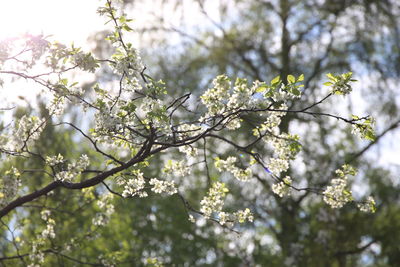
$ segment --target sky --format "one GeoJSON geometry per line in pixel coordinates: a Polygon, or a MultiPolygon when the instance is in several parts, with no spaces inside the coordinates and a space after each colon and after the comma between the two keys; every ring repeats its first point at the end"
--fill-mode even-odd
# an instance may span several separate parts
{"type": "Polygon", "coordinates": [[[55,39],[61,42],[69,44],[73,41],[78,45],[85,45],[87,37],[95,29],[100,29],[104,24],[104,20],[96,13],[97,7],[102,2],[98,0],[39,0],[0,0],[0,39],[14,36],[28,32],[34,34],[53,35],[55,39]]]}
{"type": "MultiPolygon", "coordinates": [[[[95,0],[25,0],[0,0],[0,41],[5,39],[19,36],[28,33],[49,36],[48,40],[55,41],[69,45],[73,42],[76,47],[81,47],[87,51],[90,47],[86,39],[94,32],[104,28],[105,18],[101,17],[97,14],[97,8],[105,1],[95,0]]],[[[12,86],[5,86],[0,89],[0,99],[1,103],[14,103],[23,104],[25,100],[21,101],[20,96],[24,96],[29,102],[34,101],[36,95],[40,90],[27,81],[20,79],[12,82],[12,86]]],[[[10,79],[11,77],[4,78],[2,79],[10,79]]]]}

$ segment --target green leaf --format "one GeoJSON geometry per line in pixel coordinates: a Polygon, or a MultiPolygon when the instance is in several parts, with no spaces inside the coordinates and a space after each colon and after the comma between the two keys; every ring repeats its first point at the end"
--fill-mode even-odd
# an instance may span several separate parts
{"type": "Polygon", "coordinates": [[[68,79],[61,79],[60,81],[63,85],[67,86],[68,82],[68,79]]]}
{"type": "Polygon", "coordinates": [[[271,85],[275,85],[279,83],[280,81],[280,76],[279,75],[277,76],[271,81],[271,85]]]}
{"type": "Polygon", "coordinates": [[[292,75],[288,75],[287,78],[287,82],[288,80],[289,84],[291,84],[295,83],[296,80],[294,76],[292,75]]]}
{"type": "Polygon", "coordinates": [[[369,130],[365,133],[365,139],[372,141],[375,141],[376,137],[373,131],[369,130]]]}
{"type": "Polygon", "coordinates": [[[326,82],[324,83],[323,84],[323,85],[327,86],[331,86],[334,84],[331,82],[326,82]]]}
{"type": "Polygon", "coordinates": [[[298,77],[297,82],[300,82],[304,80],[304,74],[302,74],[298,77]]]}
{"type": "Polygon", "coordinates": [[[124,24],[122,27],[124,30],[130,32],[134,30],[131,28],[126,24],[124,24]]]}
{"type": "Polygon", "coordinates": [[[300,96],[301,92],[296,88],[294,88],[291,90],[292,94],[293,94],[297,96],[300,96]]]}
{"type": "Polygon", "coordinates": [[[267,88],[267,86],[263,85],[259,87],[256,89],[256,92],[261,93],[259,92],[264,92],[267,88]]]}
{"type": "Polygon", "coordinates": [[[326,76],[330,79],[334,79],[334,77],[331,73],[327,73],[326,76]]]}
{"type": "Polygon", "coordinates": [[[120,23],[125,23],[126,22],[126,18],[123,16],[122,15],[119,19],[120,23]]]}
{"type": "Polygon", "coordinates": [[[273,97],[274,93],[274,90],[272,88],[268,88],[270,89],[265,93],[264,94],[265,97],[273,97]]]}

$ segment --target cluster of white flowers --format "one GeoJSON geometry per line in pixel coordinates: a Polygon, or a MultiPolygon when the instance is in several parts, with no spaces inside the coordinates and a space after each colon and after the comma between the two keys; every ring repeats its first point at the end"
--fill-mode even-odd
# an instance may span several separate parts
{"type": "Polygon", "coordinates": [[[122,195],[124,197],[134,197],[132,196],[146,197],[148,196],[147,192],[143,190],[145,186],[145,180],[143,174],[140,170],[135,170],[131,173],[135,177],[127,180],[121,177],[117,180],[118,185],[122,186],[123,184],[124,188],[122,195]]]}
{"type": "Polygon", "coordinates": [[[72,56],[73,63],[77,65],[80,68],[85,71],[94,72],[99,66],[98,62],[93,56],[91,53],[85,53],[81,51],[79,51],[72,56]]]}
{"type": "Polygon", "coordinates": [[[125,92],[128,93],[132,93],[140,91],[144,88],[142,86],[139,82],[138,78],[136,77],[132,77],[129,79],[124,79],[123,82],[123,87],[125,92]]]}
{"type": "Polygon", "coordinates": [[[227,129],[232,130],[233,130],[237,129],[241,127],[241,124],[242,120],[238,117],[231,117],[227,122],[225,125],[227,129]]]}
{"type": "Polygon", "coordinates": [[[141,116],[145,116],[142,122],[147,124],[151,123],[154,127],[158,127],[159,128],[164,132],[170,132],[170,126],[168,123],[167,117],[166,106],[163,102],[162,100],[149,97],[144,97],[141,104],[139,107],[138,112],[139,110],[141,116]]]}
{"type": "Polygon", "coordinates": [[[42,219],[42,220],[46,221],[50,218],[51,212],[50,210],[42,210],[40,214],[42,219]]]}
{"type": "Polygon", "coordinates": [[[268,112],[266,121],[258,127],[252,130],[255,136],[260,136],[260,134],[268,133],[262,138],[265,142],[271,145],[274,153],[274,157],[270,159],[268,164],[268,168],[274,175],[278,176],[289,169],[289,161],[294,159],[300,150],[301,146],[298,135],[292,135],[288,133],[280,133],[279,126],[281,122],[281,118],[286,114],[287,107],[284,103],[277,109],[283,111],[268,112]]]}
{"type": "Polygon", "coordinates": [[[277,176],[280,176],[281,172],[284,172],[288,170],[289,168],[289,161],[288,159],[276,158],[271,158],[267,166],[271,173],[272,173],[277,176]]]}
{"type": "Polygon", "coordinates": [[[221,212],[226,194],[226,193],[230,191],[225,187],[225,183],[217,182],[212,184],[212,186],[209,190],[207,196],[206,196],[202,199],[200,203],[201,207],[200,210],[206,218],[210,218],[211,216],[214,212],[218,213],[221,212]]]}
{"type": "Polygon", "coordinates": [[[81,172],[87,168],[88,165],[89,167],[90,161],[87,155],[86,154],[82,154],[79,159],[75,162],[72,163],[68,165],[68,169],[70,170],[74,170],[76,172],[81,172]]]}
{"type": "MultiPolygon", "coordinates": [[[[116,93],[112,91],[108,91],[99,87],[99,85],[95,85],[94,90],[96,93],[96,100],[93,105],[96,106],[95,121],[95,127],[91,131],[92,136],[98,141],[104,143],[115,144],[116,137],[120,137],[120,140],[130,140],[129,131],[125,131],[126,127],[134,127],[138,122],[138,115],[135,111],[137,110],[137,103],[132,100],[132,93],[135,89],[132,88],[128,91],[124,91],[120,93],[116,93]]],[[[147,114],[141,114],[144,116],[147,114]]]]}
{"type": "Polygon", "coordinates": [[[235,164],[238,158],[230,156],[225,160],[223,160],[217,157],[214,164],[218,171],[222,172],[225,171],[232,173],[235,178],[241,181],[247,181],[252,178],[252,171],[250,168],[242,169],[238,168],[235,164]]]}
{"type": "Polygon", "coordinates": [[[165,181],[159,180],[155,178],[152,178],[149,182],[149,184],[153,186],[151,189],[153,192],[158,193],[167,193],[168,195],[172,195],[177,193],[178,192],[174,182],[172,181],[165,181]]]}
{"type": "Polygon", "coordinates": [[[272,190],[273,192],[281,197],[285,196],[289,196],[291,192],[290,187],[290,186],[292,183],[292,179],[288,176],[286,176],[281,182],[273,184],[272,186],[272,190]]]}
{"type": "Polygon", "coordinates": [[[55,179],[56,180],[58,180],[63,182],[65,181],[69,182],[73,180],[75,177],[76,173],[69,171],[61,171],[57,173],[56,172],[55,179]]]}
{"type": "Polygon", "coordinates": [[[208,111],[205,118],[211,117],[217,115],[223,114],[227,107],[226,103],[229,98],[229,91],[231,87],[231,80],[225,75],[218,75],[213,81],[213,88],[208,89],[201,97],[202,103],[207,107],[208,111]]]}
{"type": "Polygon", "coordinates": [[[259,126],[254,129],[253,130],[253,134],[258,137],[260,133],[264,132],[268,132],[272,134],[273,135],[279,135],[280,131],[279,126],[281,122],[281,118],[287,114],[286,110],[288,109],[287,105],[283,103],[278,107],[277,107],[275,111],[272,111],[266,112],[266,120],[259,126]]]}
{"type": "Polygon", "coordinates": [[[186,165],[186,161],[185,160],[177,161],[172,160],[168,160],[164,167],[162,171],[168,176],[172,176],[183,177],[189,174],[190,174],[191,169],[186,165]]]}
{"type": "Polygon", "coordinates": [[[290,85],[286,85],[282,83],[273,93],[271,97],[275,102],[291,100],[290,99],[300,98],[301,97],[301,93],[302,92],[298,91],[298,94],[294,94],[290,87],[290,85]]]}
{"type": "Polygon", "coordinates": [[[50,101],[46,104],[46,108],[49,112],[49,114],[59,116],[63,114],[65,109],[65,97],[61,96],[58,96],[54,95],[51,101],[50,101]]]}
{"type": "Polygon", "coordinates": [[[59,164],[64,162],[64,157],[60,154],[56,155],[58,156],[53,156],[51,157],[47,156],[46,159],[46,164],[50,166],[55,166],[59,164]]]}
{"type": "Polygon", "coordinates": [[[102,226],[107,224],[108,223],[111,216],[114,213],[115,209],[113,203],[112,205],[113,195],[110,193],[106,194],[103,194],[97,202],[98,207],[101,209],[101,212],[96,213],[95,217],[92,219],[92,223],[97,226],[102,226]]]}
{"type": "Polygon", "coordinates": [[[229,224],[227,225],[230,226],[233,224],[233,218],[231,218],[232,213],[231,215],[230,213],[221,211],[221,212],[218,213],[218,219],[220,220],[218,220],[221,225],[229,224]]]}
{"type": "Polygon", "coordinates": [[[375,140],[375,135],[373,130],[373,126],[374,128],[376,122],[375,121],[373,117],[367,116],[368,117],[362,119],[355,115],[352,115],[352,119],[356,121],[358,121],[362,120],[362,122],[359,122],[352,124],[352,134],[355,134],[361,137],[361,138],[373,141],[375,140]]]}
{"type": "Polygon", "coordinates": [[[96,213],[92,220],[92,224],[96,226],[103,226],[107,224],[108,224],[109,220],[109,218],[106,214],[99,212],[100,213],[96,213]]]}
{"type": "Polygon", "coordinates": [[[29,257],[30,263],[27,267],[38,267],[43,266],[44,260],[45,259],[43,250],[46,243],[46,240],[50,239],[54,239],[56,235],[54,228],[56,224],[55,220],[50,217],[51,215],[51,211],[49,210],[42,210],[40,214],[43,221],[45,221],[46,225],[45,229],[38,235],[36,239],[32,241],[31,252],[29,253],[29,257]]]}
{"type": "Polygon", "coordinates": [[[19,121],[14,134],[13,133],[14,138],[18,138],[20,140],[16,142],[21,144],[20,145],[28,140],[34,141],[38,139],[39,139],[40,135],[44,128],[45,124],[45,120],[39,118],[35,116],[27,117],[25,114],[19,121]]]}
{"type": "Polygon", "coordinates": [[[4,39],[6,40],[0,40],[0,64],[1,64],[7,59],[8,59],[11,48],[11,40],[4,39]]]}
{"type": "Polygon", "coordinates": [[[140,109],[144,114],[148,114],[148,113],[160,110],[163,108],[163,104],[161,100],[160,99],[156,99],[149,97],[145,97],[140,107],[140,109]]]}
{"type": "Polygon", "coordinates": [[[203,130],[202,127],[194,124],[183,124],[178,127],[177,131],[179,135],[180,139],[185,139],[191,137],[196,136],[202,133],[203,130]]]}
{"type": "MultiPolygon", "coordinates": [[[[128,79],[135,76],[142,71],[144,67],[138,49],[133,48],[131,44],[127,44],[124,48],[120,47],[117,47],[116,52],[112,57],[115,63],[111,65],[116,73],[125,75],[128,79]]],[[[115,44],[118,45],[118,43],[115,44]]]]}
{"type": "Polygon", "coordinates": [[[0,208],[4,207],[10,201],[17,195],[18,189],[21,185],[20,178],[20,173],[15,167],[11,167],[11,169],[5,172],[0,178],[0,208]]]}
{"type": "Polygon", "coordinates": [[[145,180],[142,178],[144,177],[138,177],[134,179],[130,179],[125,183],[124,188],[122,195],[124,197],[134,196],[137,195],[140,197],[146,197],[148,196],[147,192],[143,191],[145,184],[145,180]]]}
{"type": "MultiPolygon", "coordinates": [[[[256,80],[250,88],[246,79],[237,78],[232,89],[231,86],[232,84],[230,78],[225,75],[220,75],[215,78],[213,82],[213,88],[208,89],[201,97],[201,101],[207,108],[207,113],[199,120],[204,121],[214,116],[223,115],[227,115],[227,112],[233,112],[242,109],[251,109],[257,107],[258,104],[262,103],[259,98],[254,96],[261,83],[256,80]]],[[[237,129],[241,127],[241,119],[237,116],[232,116],[226,121],[225,128],[232,130],[237,129]]]]}
{"type": "Polygon", "coordinates": [[[23,115],[18,121],[13,129],[11,134],[4,134],[0,137],[2,145],[4,150],[20,152],[23,149],[30,145],[39,138],[41,133],[45,126],[45,120],[39,118],[35,116],[27,117],[29,116],[23,115]]]}
{"type": "Polygon", "coordinates": [[[38,241],[34,242],[33,241],[31,252],[29,255],[29,258],[31,262],[27,267],[39,267],[43,266],[44,258],[44,253],[40,250],[40,246],[43,245],[43,240],[42,242],[38,241]]]}
{"type": "Polygon", "coordinates": [[[352,72],[342,74],[338,75],[334,75],[330,73],[326,75],[329,79],[331,81],[324,83],[324,85],[331,86],[332,93],[341,95],[345,95],[349,94],[352,90],[350,83],[355,81],[357,80],[352,79],[352,72]]]}
{"type": "Polygon", "coordinates": [[[31,49],[33,63],[37,60],[48,50],[50,46],[50,42],[45,39],[43,35],[34,35],[26,34],[25,38],[27,39],[26,45],[31,49]]]}
{"type": "Polygon", "coordinates": [[[198,149],[192,145],[187,145],[183,146],[180,146],[178,149],[180,152],[185,153],[187,157],[194,157],[198,155],[198,149]]]}
{"type": "Polygon", "coordinates": [[[240,223],[244,223],[246,221],[252,222],[254,219],[254,217],[249,208],[244,209],[246,210],[239,210],[234,213],[235,221],[238,221],[240,223]]]}
{"type": "Polygon", "coordinates": [[[372,196],[368,196],[366,200],[362,202],[357,204],[357,208],[358,207],[360,211],[365,212],[374,213],[376,210],[376,204],[374,198],[372,196]]]}
{"type": "Polygon", "coordinates": [[[257,102],[257,99],[253,96],[259,86],[259,82],[258,81],[254,82],[253,86],[252,87],[248,87],[248,83],[246,79],[243,79],[237,78],[234,85],[232,94],[229,98],[227,105],[228,109],[231,110],[242,108],[250,108],[254,107],[257,102]]]}
{"type": "Polygon", "coordinates": [[[100,111],[95,114],[95,127],[93,131],[92,130],[92,134],[95,138],[98,137],[107,136],[111,136],[115,133],[117,133],[120,127],[121,123],[121,118],[120,118],[113,113],[109,111],[106,109],[102,110],[104,111],[100,111]]]}
{"type": "Polygon", "coordinates": [[[332,179],[330,187],[329,185],[323,193],[324,197],[323,198],[325,202],[333,208],[340,208],[344,206],[348,202],[353,200],[352,192],[347,187],[348,175],[356,175],[356,170],[349,165],[343,165],[341,169],[336,170],[337,178],[332,179]]]}
{"type": "MultiPolygon", "coordinates": [[[[65,181],[70,182],[78,175],[88,167],[90,163],[90,161],[87,155],[83,154],[78,160],[69,164],[68,165],[66,170],[62,170],[56,173],[55,178],[55,180],[65,181]]],[[[54,163],[54,157],[49,159],[50,162],[54,163]]],[[[59,159],[63,160],[63,156],[59,155],[57,156],[55,162],[56,160],[57,162],[57,157],[62,156],[59,159]]]]}
{"type": "Polygon", "coordinates": [[[293,160],[300,150],[301,146],[298,140],[299,140],[299,136],[297,135],[293,135],[286,133],[284,133],[277,136],[271,136],[267,139],[269,143],[273,146],[274,150],[274,152],[277,156],[278,158],[291,160],[292,158],[293,160]]]}
{"type": "MultiPolygon", "coordinates": [[[[225,187],[225,183],[217,182],[212,184],[212,186],[209,190],[207,195],[202,199],[200,203],[201,207],[200,210],[206,218],[210,218],[214,213],[217,219],[221,225],[228,225],[228,227],[232,227],[235,222],[243,223],[247,221],[253,222],[253,215],[249,209],[241,210],[231,213],[226,212],[222,210],[224,203],[225,195],[230,191],[225,187]]],[[[191,220],[195,219],[192,216],[190,219],[191,220]]]]}
{"type": "Polygon", "coordinates": [[[245,210],[239,210],[233,213],[223,212],[222,211],[218,213],[218,220],[221,225],[226,225],[229,227],[233,227],[233,226],[235,222],[243,223],[247,221],[252,222],[254,219],[254,217],[250,210],[251,209],[246,208],[245,210]]]}
{"type": "Polygon", "coordinates": [[[41,217],[46,223],[46,228],[42,231],[41,236],[43,238],[45,238],[54,239],[56,234],[55,233],[54,228],[55,224],[55,220],[51,218],[50,217],[51,213],[50,210],[43,210],[41,213],[41,217]]]}

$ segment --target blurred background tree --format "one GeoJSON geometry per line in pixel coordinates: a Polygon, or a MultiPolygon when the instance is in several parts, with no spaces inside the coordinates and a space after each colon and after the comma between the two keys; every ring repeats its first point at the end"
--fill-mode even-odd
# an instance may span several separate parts
{"type": "MultiPolygon", "coordinates": [[[[370,142],[359,142],[351,134],[345,135],[334,121],[320,118],[312,119],[294,114],[286,116],[280,130],[300,133],[303,147],[299,161],[294,162],[289,171],[291,176],[306,179],[305,187],[321,187],[329,183],[331,173],[344,163],[350,163],[359,168],[358,183],[352,190],[360,196],[372,191],[377,203],[377,211],[374,215],[361,213],[351,206],[338,210],[331,209],[308,191],[283,199],[271,192],[272,181],[260,176],[244,186],[230,185],[241,197],[241,206],[250,206],[255,213],[255,222],[239,229],[240,234],[224,229],[217,225],[200,220],[195,225],[188,221],[184,206],[178,195],[170,198],[133,199],[123,202],[116,196],[114,202],[116,213],[105,228],[97,228],[92,225],[93,212],[85,209],[85,205],[96,206],[97,191],[88,191],[84,196],[61,190],[55,194],[63,201],[68,194],[70,202],[61,204],[43,199],[36,205],[51,209],[57,223],[57,235],[45,263],[49,266],[118,261],[121,266],[129,266],[145,256],[158,258],[167,265],[188,266],[202,265],[219,266],[396,266],[400,263],[400,210],[398,166],[381,159],[392,132],[396,132],[400,122],[397,96],[400,77],[400,4],[393,0],[325,0],[285,0],[275,1],[249,0],[177,1],[171,0],[125,1],[127,14],[148,14],[147,20],[134,29],[148,73],[155,78],[162,78],[177,96],[189,91],[199,95],[207,89],[215,76],[222,73],[254,80],[269,80],[278,75],[285,77],[289,74],[305,74],[305,91],[300,101],[292,102],[293,108],[308,106],[327,94],[320,86],[327,72],[340,73],[351,71],[360,82],[353,97],[343,106],[331,101],[315,107],[314,111],[330,108],[340,113],[362,113],[371,115],[377,119],[377,139],[370,142]],[[71,241],[71,232],[78,235],[71,241]]],[[[45,132],[39,145],[68,155],[74,137],[66,130],[61,133],[45,132]]],[[[26,207],[27,216],[24,224],[30,225],[22,235],[27,239],[34,238],[41,221],[35,207],[26,207]]],[[[108,53],[109,48],[101,42],[108,32],[99,32],[90,37],[99,57],[108,53]]],[[[202,185],[199,169],[184,181],[195,189],[202,185]]],[[[202,197],[194,190],[185,196],[193,203],[198,203],[202,197]]],[[[39,187],[41,174],[32,173],[32,188],[39,187]]],[[[257,117],[244,117],[248,128],[257,122],[257,117]]],[[[114,79],[111,73],[105,69],[101,79],[114,79]]],[[[3,251],[13,250],[12,244],[1,243],[3,251]]],[[[9,238],[11,233],[3,228],[3,238],[9,238]]],[[[156,176],[160,168],[153,168],[151,175],[156,176]]],[[[80,153],[86,152],[84,147],[74,149],[80,153]]],[[[216,150],[221,143],[210,144],[216,150]]],[[[235,141],[241,144],[240,132],[235,141]]],[[[38,162],[32,162],[28,167],[33,168],[38,162]]],[[[10,259],[7,263],[19,264],[10,259]]],[[[108,190],[104,185],[100,190],[108,190]]]]}
{"type": "MultiPolygon", "coordinates": [[[[292,104],[299,107],[311,105],[325,94],[319,87],[326,72],[341,73],[352,70],[359,81],[357,91],[346,105],[339,106],[333,102],[328,103],[340,113],[346,111],[361,111],[376,118],[377,124],[377,140],[370,142],[358,142],[353,136],[340,134],[333,121],[322,119],[311,125],[310,118],[288,115],[282,129],[298,130],[304,136],[301,141],[305,149],[302,153],[303,164],[294,164],[290,170],[292,176],[306,177],[308,186],[324,186],[329,178],[328,173],[345,162],[355,165],[361,170],[357,178],[362,181],[363,187],[352,188],[360,195],[369,191],[374,193],[377,199],[378,211],[374,216],[366,216],[352,209],[331,210],[308,193],[302,194],[283,200],[270,192],[270,184],[259,179],[258,189],[263,186],[261,193],[257,189],[241,188],[244,201],[258,211],[256,225],[244,230],[244,236],[250,236],[246,242],[228,238],[230,246],[224,248],[225,253],[236,250],[242,254],[242,264],[258,264],[300,266],[363,266],[367,265],[394,266],[399,263],[400,248],[395,237],[399,230],[398,215],[399,203],[398,188],[399,161],[382,158],[393,137],[398,136],[399,116],[400,40],[399,21],[400,4],[396,1],[295,0],[265,1],[230,0],[210,1],[153,1],[153,22],[137,30],[141,43],[143,56],[151,74],[166,80],[169,88],[175,88],[178,95],[181,90],[197,88],[199,93],[205,90],[214,76],[220,73],[247,78],[251,80],[268,80],[278,75],[285,77],[289,74],[306,74],[305,89],[302,99],[292,104]]],[[[142,1],[125,1],[129,10],[140,10],[142,1]]]]}

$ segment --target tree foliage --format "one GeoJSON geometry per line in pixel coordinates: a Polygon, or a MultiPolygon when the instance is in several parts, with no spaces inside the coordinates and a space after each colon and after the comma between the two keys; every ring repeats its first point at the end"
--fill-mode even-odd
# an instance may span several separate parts
{"type": "MultiPolygon", "coordinates": [[[[302,120],[312,129],[313,122],[329,121],[333,125],[347,125],[342,131],[353,132],[374,143],[373,120],[370,116],[349,115],[345,117],[322,109],[322,105],[332,99],[339,101],[352,90],[352,73],[328,74],[320,95],[310,96],[310,73],[292,75],[288,55],[282,52],[280,75],[265,83],[255,76],[232,79],[227,74],[218,75],[206,91],[199,95],[168,88],[170,82],[156,79],[149,75],[134,45],[126,41],[125,36],[131,32],[130,20],[115,7],[116,3],[109,0],[98,10],[115,28],[106,40],[115,49],[110,57],[100,58],[73,46],[68,47],[40,36],[28,36],[0,43],[1,75],[19,77],[43,88],[46,98],[44,107],[31,111],[19,109],[12,124],[4,124],[0,138],[2,158],[1,203],[3,262],[24,265],[64,263],[102,265],[138,264],[148,265],[189,263],[200,265],[218,259],[226,264],[263,262],[271,260],[278,265],[290,257],[296,257],[297,236],[288,236],[301,221],[310,224],[310,236],[320,235],[318,220],[337,220],[319,201],[312,197],[308,204],[300,201],[313,194],[333,208],[375,212],[375,200],[371,197],[355,198],[351,191],[350,177],[356,175],[356,170],[348,164],[328,164],[316,173],[325,177],[319,182],[297,171],[292,162],[310,164],[313,152],[316,161],[321,151],[317,146],[325,147],[322,141],[311,143],[287,126],[294,118],[302,120]],[[263,253],[261,240],[255,246],[252,259],[239,249],[229,254],[229,244],[212,235],[216,228],[228,235],[237,235],[259,222],[264,222],[272,207],[277,220],[255,229],[261,232],[256,239],[272,232],[282,245],[283,257],[274,257],[272,250],[263,253]],[[84,87],[82,81],[71,78],[68,73],[99,73],[108,68],[114,74],[108,79],[99,77],[94,86],[84,87]],[[300,211],[328,213],[318,218],[300,215],[300,211]],[[68,105],[78,117],[70,118],[68,105]],[[33,66],[41,66],[41,73],[37,75],[33,66]]],[[[298,257],[302,265],[326,265],[325,258],[298,257]]],[[[355,238],[341,246],[347,248],[327,258],[350,254],[348,249],[358,245],[355,238]]],[[[329,251],[310,243],[307,248],[321,255],[329,251]]],[[[350,224],[354,216],[370,218],[362,213],[348,213],[349,218],[339,218],[350,224]]],[[[330,239],[341,243],[344,233],[338,230],[330,239]]],[[[282,38],[288,38],[284,26],[282,38]]]]}

